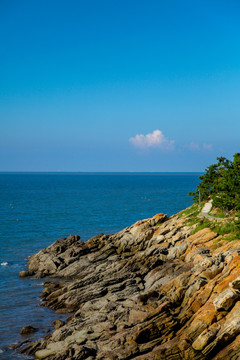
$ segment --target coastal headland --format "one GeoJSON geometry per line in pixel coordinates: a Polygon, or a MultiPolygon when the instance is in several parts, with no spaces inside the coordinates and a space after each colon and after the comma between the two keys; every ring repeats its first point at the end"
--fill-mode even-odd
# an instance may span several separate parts
{"type": "MultiPolygon", "coordinates": [[[[78,236],[71,235],[67,238],[63,238],[29,258],[28,270],[19,274],[22,276],[49,277],[53,280],[45,282],[42,297],[43,304],[59,313],[69,313],[66,323],[56,320],[54,331],[38,341],[23,344],[19,350],[38,359],[55,360],[106,359],[104,360],[127,359],[216,360],[225,359],[236,360],[240,358],[240,243],[238,239],[221,233],[219,222],[216,228],[211,226],[210,220],[200,219],[198,215],[197,204],[171,217],[160,213],[149,219],[142,220],[117,233],[109,235],[100,234],[83,243],[78,236]]],[[[225,225],[228,220],[222,219],[225,225]]]]}

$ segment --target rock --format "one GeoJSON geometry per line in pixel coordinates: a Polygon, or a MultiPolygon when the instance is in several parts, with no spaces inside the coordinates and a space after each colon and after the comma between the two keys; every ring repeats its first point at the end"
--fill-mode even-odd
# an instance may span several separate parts
{"type": "Polygon", "coordinates": [[[225,290],[216,297],[213,302],[215,306],[216,310],[221,311],[221,310],[225,310],[226,311],[230,309],[235,302],[236,300],[239,296],[231,289],[229,288],[225,290]]]}
{"type": "Polygon", "coordinates": [[[240,293],[240,276],[237,277],[237,278],[232,281],[229,285],[235,292],[240,293]]]}
{"type": "Polygon", "coordinates": [[[21,329],[20,334],[23,335],[28,335],[33,333],[37,331],[37,329],[31,326],[25,326],[21,329]]]}
{"type": "Polygon", "coordinates": [[[71,235],[67,238],[63,238],[29,258],[27,275],[33,274],[37,277],[52,276],[52,281],[45,282],[41,297],[43,304],[59,313],[71,313],[66,322],[59,320],[53,321],[54,331],[45,335],[44,340],[27,344],[23,350],[26,354],[33,355],[38,359],[55,360],[107,359],[111,360],[130,359],[156,359],[175,360],[182,359],[201,360],[212,359],[216,360],[227,359],[227,350],[234,360],[240,357],[240,316],[239,312],[240,280],[240,246],[238,241],[232,242],[222,241],[221,249],[216,249],[217,234],[209,229],[204,229],[192,234],[196,226],[187,225],[188,218],[176,215],[169,218],[161,213],[152,218],[140,221],[115,234],[108,235],[100,234],[83,243],[78,236],[71,235]]]}
{"type": "Polygon", "coordinates": [[[54,320],[52,323],[52,324],[56,330],[57,329],[58,329],[64,325],[65,325],[65,322],[61,320],[57,319],[58,320],[54,320]]]}
{"type": "Polygon", "coordinates": [[[207,329],[204,330],[197,338],[193,343],[192,346],[194,349],[199,351],[203,349],[216,335],[220,328],[220,325],[215,323],[207,329]]]}
{"type": "Polygon", "coordinates": [[[34,274],[34,272],[32,271],[22,270],[24,271],[20,271],[19,273],[19,277],[24,278],[24,277],[33,276],[34,274]]]}

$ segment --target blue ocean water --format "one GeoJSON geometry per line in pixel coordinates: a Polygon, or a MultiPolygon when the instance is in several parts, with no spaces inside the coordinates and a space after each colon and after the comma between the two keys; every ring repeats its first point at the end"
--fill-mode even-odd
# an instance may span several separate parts
{"type": "Polygon", "coordinates": [[[57,239],[72,234],[79,234],[84,241],[99,233],[112,233],[118,231],[140,219],[151,217],[157,213],[162,212],[171,215],[191,205],[193,200],[186,194],[195,189],[199,181],[199,173],[172,173],[110,174],[34,173],[30,174],[18,173],[0,173],[0,274],[1,278],[0,287],[0,359],[25,359],[28,358],[11,350],[9,345],[25,340],[19,333],[21,328],[26,325],[32,325],[39,330],[31,337],[41,338],[50,326],[52,320],[60,317],[50,310],[40,306],[39,296],[42,290],[42,279],[19,279],[18,272],[24,269],[28,256],[49,245],[57,239]]]}

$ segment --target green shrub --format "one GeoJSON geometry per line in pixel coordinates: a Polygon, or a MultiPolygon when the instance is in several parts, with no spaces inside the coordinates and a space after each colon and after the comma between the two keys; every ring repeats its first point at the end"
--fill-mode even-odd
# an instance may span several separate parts
{"type": "Polygon", "coordinates": [[[197,187],[195,192],[189,193],[190,196],[193,196],[193,200],[198,203],[199,197],[203,200],[208,200],[210,197],[213,201],[213,206],[220,208],[223,212],[231,210],[240,210],[240,153],[236,153],[233,158],[233,162],[223,157],[217,157],[218,162],[206,168],[205,174],[199,177],[201,181],[197,187]]]}

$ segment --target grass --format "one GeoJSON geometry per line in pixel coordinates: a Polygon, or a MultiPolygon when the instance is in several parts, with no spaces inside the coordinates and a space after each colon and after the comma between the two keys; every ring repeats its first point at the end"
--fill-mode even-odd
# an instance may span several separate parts
{"type": "Polygon", "coordinates": [[[240,236],[236,234],[231,234],[227,236],[224,238],[224,239],[229,242],[236,240],[239,240],[240,238],[240,236]]]}
{"type": "Polygon", "coordinates": [[[216,217],[221,218],[225,218],[226,216],[225,212],[223,210],[216,208],[214,210],[214,208],[210,210],[209,214],[216,217]]]}
{"type": "Polygon", "coordinates": [[[221,236],[223,236],[222,240],[232,241],[238,239],[240,239],[240,227],[238,223],[234,221],[226,221],[221,223],[217,222],[212,222],[206,219],[201,219],[198,224],[197,227],[193,230],[193,234],[205,228],[209,228],[214,232],[221,236]]]}
{"type": "Polygon", "coordinates": [[[180,218],[184,216],[197,214],[199,213],[199,209],[198,204],[193,204],[193,205],[179,213],[179,216],[180,218]]]}
{"type": "Polygon", "coordinates": [[[217,243],[219,244],[215,244],[213,247],[214,251],[215,250],[223,246],[223,244],[221,243],[217,243]]]}
{"type": "Polygon", "coordinates": [[[193,234],[194,234],[201,230],[205,228],[211,228],[211,222],[209,220],[203,219],[199,220],[198,218],[198,223],[197,227],[193,230],[193,234]]]}
{"type": "Polygon", "coordinates": [[[220,235],[225,235],[230,233],[234,233],[240,230],[237,225],[236,225],[234,221],[230,222],[219,223],[214,225],[212,225],[212,227],[216,233],[217,232],[220,235]]]}
{"type": "Polygon", "coordinates": [[[240,228],[239,224],[234,221],[226,221],[221,223],[217,222],[212,222],[206,219],[201,219],[198,225],[194,230],[193,233],[195,233],[200,230],[204,228],[209,228],[216,233],[223,236],[229,234],[231,234],[231,237],[233,237],[233,239],[240,238],[240,228]]]}
{"type": "MultiPolygon", "coordinates": [[[[193,231],[193,235],[194,234],[201,230],[205,228],[209,228],[213,231],[219,235],[223,237],[222,240],[232,241],[240,238],[240,220],[229,219],[228,221],[215,222],[210,220],[206,218],[199,218],[200,211],[198,204],[195,203],[190,207],[180,213],[178,217],[188,216],[187,222],[186,224],[190,226],[197,225],[193,231]]],[[[219,217],[225,217],[225,214],[220,210],[215,208],[214,216],[219,217]]],[[[218,242],[216,245],[218,247],[222,246],[222,244],[218,242]]]]}

